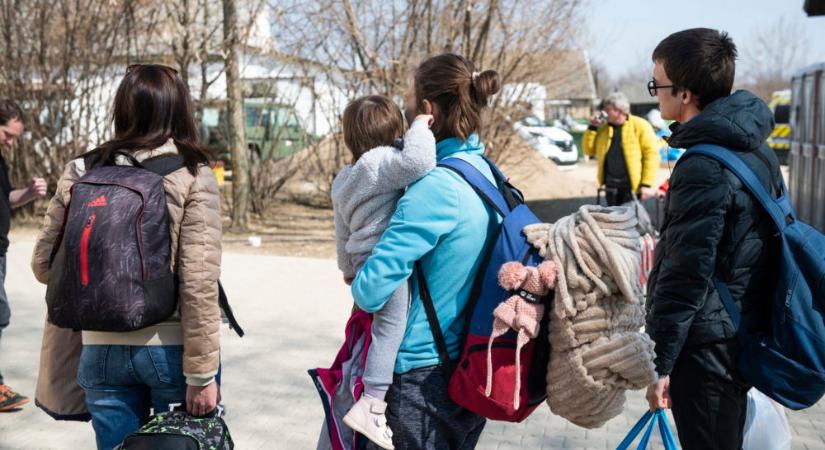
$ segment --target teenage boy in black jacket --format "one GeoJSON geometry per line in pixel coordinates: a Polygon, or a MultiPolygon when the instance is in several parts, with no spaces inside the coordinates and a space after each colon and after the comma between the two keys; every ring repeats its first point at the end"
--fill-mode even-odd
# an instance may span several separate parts
{"type": "MultiPolygon", "coordinates": [[[[769,302],[778,248],[773,222],[736,176],[714,160],[697,154],[680,161],[671,175],[661,236],[648,286],[647,331],[655,342],[656,364],[659,380],[648,388],[647,397],[651,409],[671,407],[683,449],[731,449],[741,449],[749,386],[736,367],[740,351],[732,323],[712,282],[714,275],[726,282],[742,314],[742,326],[754,331],[769,326],[769,302]]],[[[765,142],[774,127],[773,114],[763,101],[745,90],[731,94],[735,70],[736,47],[726,33],[711,29],[697,28],[674,33],[661,42],[653,52],[654,70],[649,94],[657,96],[663,118],[676,121],[669,143],[672,148],[687,148],[702,143],[719,145],[734,151],[756,172],[763,184],[776,195],[781,187],[778,160],[765,142]]]]}

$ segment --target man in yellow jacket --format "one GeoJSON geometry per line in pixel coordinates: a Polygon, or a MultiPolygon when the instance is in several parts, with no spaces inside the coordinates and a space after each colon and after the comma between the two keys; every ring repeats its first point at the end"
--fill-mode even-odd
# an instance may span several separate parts
{"type": "Polygon", "coordinates": [[[641,201],[655,196],[655,186],[660,160],[659,145],[652,127],[645,119],[630,114],[630,104],[626,96],[618,91],[609,95],[604,101],[604,112],[596,112],[590,119],[590,125],[583,137],[583,150],[585,155],[598,157],[598,182],[605,187],[608,206],[616,206],[631,201],[633,192],[637,193],[641,201]]]}

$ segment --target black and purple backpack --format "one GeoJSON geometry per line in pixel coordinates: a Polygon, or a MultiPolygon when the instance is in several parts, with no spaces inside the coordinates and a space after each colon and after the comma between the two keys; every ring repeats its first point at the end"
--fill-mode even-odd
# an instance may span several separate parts
{"type": "Polygon", "coordinates": [[[51,255],[49,280],[46,297],[49,321],[58,327],[97,331],[131,331],[162,322],[175,312],[177,303],[176,278],[171,268],[171,249],[168,214],[163,177],[183,167],[183,159],[178,155],[165,155],[138,162],[130,153],[118,152],[107,161],[101,161],[98,153],[89,153],[84,159],[87,171],[71,188],[70,202],[66,209],[62,228],[51,255]],[[121,154],[132,162],[132,166],[114,164],[114,157],[121,154]]]}

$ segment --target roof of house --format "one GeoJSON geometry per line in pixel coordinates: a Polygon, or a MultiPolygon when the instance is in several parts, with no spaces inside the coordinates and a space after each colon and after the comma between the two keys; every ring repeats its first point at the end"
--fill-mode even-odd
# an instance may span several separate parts
{"type": "Polygon", "coordinates": [[[548,100],[577,99],[586,99],[591,100],[597,97],[595,85],[588,57],[585,51],[577,49],[565,49],[531,55],[522,62],[523,66],[530,73],[524,77],[540,83],[546,87],[548,100]]]}
{"type": "Polygon", "coordinates": [[[651,97],[647,89],[647,79],[641,78],[626,78],[621,82],[615,86],[614,91],[620,91],[626,95],[631,104],[640,104],[657,103],[657,99],[655,97],[651,97]]]}

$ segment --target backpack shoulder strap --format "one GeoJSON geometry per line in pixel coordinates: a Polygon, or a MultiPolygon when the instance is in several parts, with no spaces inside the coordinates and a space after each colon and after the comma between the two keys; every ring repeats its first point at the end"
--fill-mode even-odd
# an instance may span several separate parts
{"type": "Polygon", "coordinates": [[[732,151],[721,146],[706,144],[702,144],[689,148],[683,157],[696,154],[700,154],[718,161],[737,176],[769,214],[781,233],[788,224],[786,217],[794,221],[796,217],[787,195],[787,191],[783,190],[781,197],[777,199],[773,197],[748,165],[732,151]]]}
{"type": "Polygon", "coordinates": [[[452,362],[449,355],[441,326],[437,316],[433,301],[428,288],[420,261],[416,261],[415,268],[419,289],[419,295],[421,299],[439,357],[445,376],[448,380],[452,376],[453,370],[452,362]]]}
{"type": "Polygon", "coordinates": [[[102,164],[101,158],[99,153],[95,151],[86,152],[82,157],[84,163],[84,167],[87,171],[94,167],[102,164]]]}
{"type": "Polygon", "coordinates": [[[110,165],[114,164],[113,160],[116,156],[121,155],[129,159],[133,166],[148,170],[161,176],[165,176],[185,166],[183,156],[176,154],[171,154],[161,155],[147,159],[143,161],[139,161],[130,153],[123,151],[119,151],[113,152],[110,156],[110,161],[103,161],[99,152],[93,151],[83,154],[84,165],[87,170],[103,165],[110,165]]]}
{"type": "Polygon", "coordinates": [[[517,206],[524,203],[524,197],[520,190],[513,186],[509,181],[509,180],[495,163],[494,161],[485,155],[481,155],[490,168],[493,175],[500,190],[503,194],[511,210],[517,206]]]}
{"type": "Polygon", "coordinates": [[[222,284],[218,280],[219,294],[219,304],[225,315],[229,323],[230,327],[237,333],[239,337],[243,337],[245,333],[238,323],[230,306],[225,292],[222,284]]]}
{"type": "Polygon", "coordinates": [[[461,176],[477,193],[484,201],[503,217],[507,215],[511,210],[500,189],[491,182],[477,169],[471,164],[459,158],[451,157],[438,162],[438,166],[452,170],[461,176]]]}
{"type": "Polygon", "coordinates": [[[178,170],[184,166],[184,161],[183,157],[177,154],[171,154],[167,155],[161,155],[142,161],[140,164],[143,168],[164,177],[169,174],[178,170]]]}
{"type": "MultiPolygon", "coordinates": [[[[769,214],[781,233],[787,225],[786,218],[789,217],[795,221],[795,215],[786,194],[783,183],[783,195],[778,199],[773,197],[759,179],[755,172],[739,157],[732,151],[721,146],[705,144],[702,144],[689,148],[682,158],[696,154],[700,154],[713,159],[717,161],[727,168],[737,176],[765,209],[769,214]]],[[[741,325],[741,315],[725,282],[714,276],[712,281],[737,333],[737,336],[742,343],[748,339],[748,332],[741,325]]]]}

